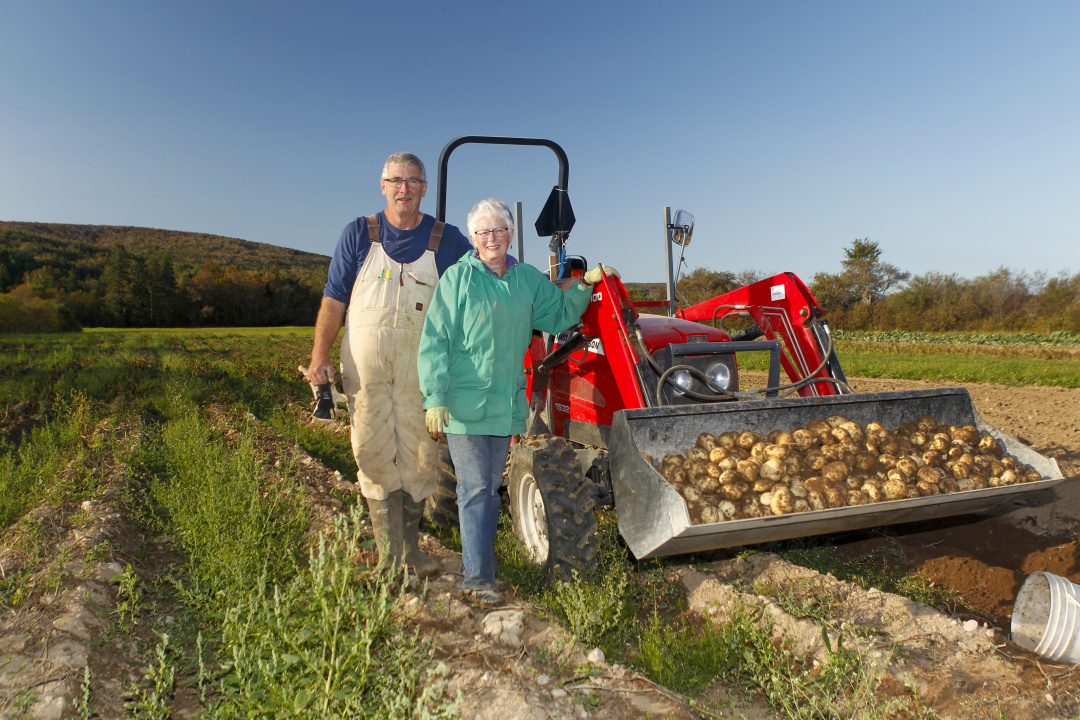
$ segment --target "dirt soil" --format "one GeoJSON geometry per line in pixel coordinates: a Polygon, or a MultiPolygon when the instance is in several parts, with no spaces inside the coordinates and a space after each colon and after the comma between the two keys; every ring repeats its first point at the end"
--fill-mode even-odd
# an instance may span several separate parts
{"type": "MultiPolygon", "coordinates": [[[[965,384],[982,419],[1048,457],[1054,457],[1067,481],[1044,493],[994,510],[990,514],[895,527],[896,537],[915,569],[931,578],[938,586],[952,591],[965,598],[959,613],[990,622],[1008,632],[1014,600],[1027,575],[1039,570],[1080,582],[1080,482],[1074,481],[1080,474],[1080,390],[1059,388],[1011,387],[982,384],[965,384]]],[[[917,381],[855,379],[852,388],[861,393],[919,389],[935,386],[917,381]]],[[[854,537],[840,546],[852,555],[867,551],[886,540],[854,537]]]]}
{"type": "MultiPolygon", "coordinates": [[[[762,553],[741,556],[737,549],[715,553],[710,564],[671,568],[668,580],[685,586],[689,611],[704,621],[722,622],[738,603],[757,609],[774,624],[774,633],[809,658],[822,658],[821,628],[787,614],[776,602],[777,592],[824,592],[834,600],[834,617],[853,627],[880,674],[878,697],[911,698],[914,692],[942,719],[1070,720],[1080,716],[1080,668],[1047,662],[1009,642],[1009,621],[1017,591],[1027,575],[1040,569],[1080,583],[1080,481],[1080,390],[969,385],[976,408],[988,422],[1058,462],[1067,480],[1039,496],[986,514],[889,528],[888,533],[851,533],[829,539],[844,553],[858,555],[884,543],[899,543],[916,569],[964,599],[957,605],[935,609],[876,589],[867,590],[762,553]]],[[[117,484],[99,500],[59,510],[46,506],[36,509],[56,561],[34,576],[26,603],[0,613],[0,717],[60,718],[81,716],[76,703],[89,690],[91,708],[102,718],[127,717],[124,692],[144,677],[156,638],[149,630],[181,622],[180,609],[161,601],[134,631],[117,631],[118,575],[130,561],[144,583],[155,584],[179,560],[168,537],[145,537],[123,512],[122,479],[102,469],[117,484]],[[110,541],[111,557],[88,555],[104,538],[110,541]],[[88,688],[82,684],[88,667],[92,678],[88,688]]],[[[422,548],[440,558],[445,572],[423,592],[409,591],[404,607],[423,634],[433,640],[433,657],[444,664],[450,693],[462,692],[461,718],[559,719],[736,718],[770,720],[776,717],[758,697],[717,685],[694,703],[576,643],[541,611],[504,586],[507,602],[494,608],[476,606],[458,592],[460,557],[426,534],[422,548]]],[[[339,496],[354,492],[352,484],[263,427],[257,440],[270,468],[281,457],[297,454],[314,533],[343,508],[339,496]]],[[[194,717],[202,707],[188,671],[177,684],[171,717],[194,717]]],[[[854,379],[858,393],[930,387],[916,382],[854,379]]],[[[27,559],[10,550],[16,538],[5,537],[0,549],[0,571],[17,573],[27,559]]],[[[124,432],[118,428],[98,428],[96,432],[124,432]]],[[[191,668],[195,658],[181,658],[191,668]]]]}

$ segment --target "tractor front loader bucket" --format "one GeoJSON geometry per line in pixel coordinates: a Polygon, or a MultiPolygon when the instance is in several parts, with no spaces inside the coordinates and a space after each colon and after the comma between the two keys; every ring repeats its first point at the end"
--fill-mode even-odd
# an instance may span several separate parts
{"type": "Polygon", "coordinates": [[[984,422],[977,412],[967,391],[962,388],[942,388],[929,390],[767,400],[627,410],[616,412],[609,442],[612,485],[620,532],[638,559],[688,553],[985,511],[1019,495],[1045,490],[1064,479],[1055,460],[1038,453],[984,422]],[[756,431],[765,435],[775,429],[787,431],[832,414],[842,414],[863,425],[875,420],[890,430],[928,414],[945,425],[975,425],[982,434],[991,433],[1010,456],[1036,470],[1043,480],[1013,485],[784,515],[692,525],[684,499],[642,455],[646,453],[658,460],[667,454],[684,454],[701,433],[756,431]]]}

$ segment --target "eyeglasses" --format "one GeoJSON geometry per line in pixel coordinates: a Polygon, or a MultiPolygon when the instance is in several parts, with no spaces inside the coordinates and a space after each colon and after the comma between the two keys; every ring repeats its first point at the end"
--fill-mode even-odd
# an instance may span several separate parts
{"type": "Polygon", "coordinates": [[[382,178],[383,182],[387,183],[394,188],[403,184],[407,184],[409,188],[416,188],[425,181],[418,178],[401,178],[396,177],[392,178],[382,178]]]}
{"type": "Polygon", "coordinates": [[[484,230],[474,231],[473,235],[482,240],[486,240],[493,232],[496,238],[503,238],[508,236],[510,230],[506,227],[499,227],[491,230],[484,230]]]}

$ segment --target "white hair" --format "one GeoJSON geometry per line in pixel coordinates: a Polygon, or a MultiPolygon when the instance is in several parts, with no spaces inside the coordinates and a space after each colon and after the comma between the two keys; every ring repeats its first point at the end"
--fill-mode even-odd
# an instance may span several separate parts
{"type": "Polygon", "coordinates": [[[467,218],[467,228],[471,236],[479,220],[485,217],[494,217],[502,220],[507,223],[507,228],[512,230],[514,227],[514,222],[513,215],[508,205],[503,201],[493,198],[490,198],[479,201],[469,212],[467,218]]]}
{"type": "Polygon", "coordinates": [[[421,161],[415,154],[402,152],[390,155],[384,164],[382,172],[381,179],[388,179],[389,167],[393,165],[410,166],[418,166],[421,172],[421,181],[425,182],[427,181],[425,165],[421,161]]]}

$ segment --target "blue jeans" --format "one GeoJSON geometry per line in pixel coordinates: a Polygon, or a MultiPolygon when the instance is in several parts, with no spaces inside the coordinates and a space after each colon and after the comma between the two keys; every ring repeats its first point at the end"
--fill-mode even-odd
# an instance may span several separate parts
{"type": "Polygon", "coordinates": [[[462,588],[475,590],[496,589],[495,571],[496,567],[494,547],[500,507],[499,490],[510,446],[511,437],[447,434],[447,439],[457,478],[457,496],[464,571],[462,588]]]}

